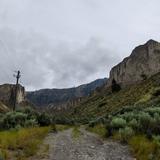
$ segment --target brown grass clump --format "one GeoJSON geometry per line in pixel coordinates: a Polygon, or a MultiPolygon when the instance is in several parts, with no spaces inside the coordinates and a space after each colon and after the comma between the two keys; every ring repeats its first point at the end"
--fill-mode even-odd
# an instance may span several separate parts
{"type": "Polygon", "coordinates": [[[0,132],[0,159],[1,157],[5,160],[10,159],[10,153],[14,153],[15,156],[20,159],[27,157],[33,156],[36,152],[38,150],[39,146],[44,138],[48,133],[50,129],[49,127],[36,127],[34,128],[27,128],[21,129],[17,131],[6,131],[0,132]]]}

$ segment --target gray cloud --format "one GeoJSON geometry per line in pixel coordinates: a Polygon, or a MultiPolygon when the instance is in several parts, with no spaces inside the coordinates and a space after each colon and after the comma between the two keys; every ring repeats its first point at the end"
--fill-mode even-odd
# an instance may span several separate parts
{"type": "Polygon", "coordinates": [[[45,37],[32,33],[31,35],[25,34],[20,34],[13,30],[8,29],[4,29],[0,31],[1,36],[0,41],[1,50],[0,53],[1,57],[0,61],[1,67],[4,71],[1,74],[1,83],[8,82],[13,82],[12,73],[14,70],[19,69],[22,71],[22,77],[21,82],[29,89],[48,87],[67,87],[81,84],[95,79],[103,76],[107,76],[107,71],[119,60],[118,56],[114,55],[115,51],[108,48],[102,43],[99,39],[95,38],[90,39],[87,43],[83,45],[79,45],[78,47],[73,46],[68,43],[57,43],[57,44],[49,42],[45,37]]]}
{"type": "Polygon", "coordinates": [[[46,87],[68,87],[91,81],[97,78],[107,76],[111,67],[130,54],[131,50],[136,46],[146,41],[151,38],[159,40],[160,24],[159,18],[160,12],[159,8],[160,2],[157,0],[150,1],[146,0],[137,1],[139,0],[123,0],[119,1],[115,0],[75,0],[11,0],[0,0],[0,77],[0,83],[9,82],[13,82],[12,72],[17,69],[22,69],[22,83],[29,89],[36,89],[46,87]]]}

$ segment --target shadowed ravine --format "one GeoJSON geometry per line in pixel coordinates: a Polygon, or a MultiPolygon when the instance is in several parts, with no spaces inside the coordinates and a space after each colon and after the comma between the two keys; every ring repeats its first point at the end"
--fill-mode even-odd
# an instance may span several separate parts
{"type": "Polygon", "coordinates": [[[112,140],[105,141],[93,134],[88,132],[83,129],[81,129],[81,136],[77,138],[73,137],[72,129],[71,129],[60,132],[59,132],[55,134],[54,133],[50,133],[46,138],[44,142],[44,143],[49,145],[49,149],[47,154],[37,157],[33,160],[37,159],[44,160],[134,160],[129,151],[128,147],[119,143],[111,141],[112,140]]]}

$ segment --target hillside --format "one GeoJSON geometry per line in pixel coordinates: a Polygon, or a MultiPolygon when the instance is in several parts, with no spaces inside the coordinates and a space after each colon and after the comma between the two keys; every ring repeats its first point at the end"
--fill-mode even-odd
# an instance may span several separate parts
{"type": "Polygon", "coordinates": [[[148,42],[135,48],[129,57],[126,58],[121,62],[117,65],[111,69],[110,76],[106,86],[101,89],[100,91],[96,92],[90,96],[85,98],[77,104],[76,104],[68,110],[68,112],[61,111],[61,112],[54,110],[55,113],[59,115],[71,116],[80,120],[90,121],[91,120],[98,117],[104,116],[113,112],[117,112],[119,110],[128,106],[133,107],[137,106],[140,107],[145,107],[151,103],[151,105],[153,101],[155,105],[159,105],[160,101],[159,93],[160,87],[160,43],[153,40],[149,40],[148,42]],[[121,90],[118,92],[112,92],[111,88],[113,79],[121,86],[121,90]]]}
{"type": "Polygon", "coordinates": [[[43,107],[44,106],[53,105],[57,105],[66,103],[66,102],[74,100],[78,98],[89,96],[97,87],[101,87],[106,84],[107,79],[105,78],[103,79],[99,79],[87,84],[82,85],[77,87],[65,89],[44,89],[37,91],[29,92],[28,91],[26,96],[28,100],[37,106],[43,107]]]}
{"type": "Polygon", "coordinates": [[[89,119],[89,120],[109,114],[113,112],[117,112],[119,110],[128,106],[132,107],[137,106],[142,107],[150,105],[153,103],[156,105],[160,105],[160,73],[157,73],[157,74],[148,79],[135,84],[134,85],[130,85],[115,93],[111,93],[108,88],[100,92],[85,99],[72,110],[72,115],[81,119],[89,119]]]}

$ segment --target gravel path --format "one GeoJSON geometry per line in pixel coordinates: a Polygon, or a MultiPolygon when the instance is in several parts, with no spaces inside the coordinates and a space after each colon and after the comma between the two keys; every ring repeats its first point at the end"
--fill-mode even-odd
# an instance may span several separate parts
{"type": "Polygon", "coordinates": [[[104,141],[99,138],[97,136],[82,129],[81,130],[82,135],[77,139],[72,138],[72,128],[68,130],[61,132],[56,133],[58,134],[50,134],[45,140],[45,144],[49,144],[49,151],[48,156],[42,158],[42,160],[136,160],[131,155],[129,151],[127,146],[121,144],[110,140],[108,141],[104,141]]]}

